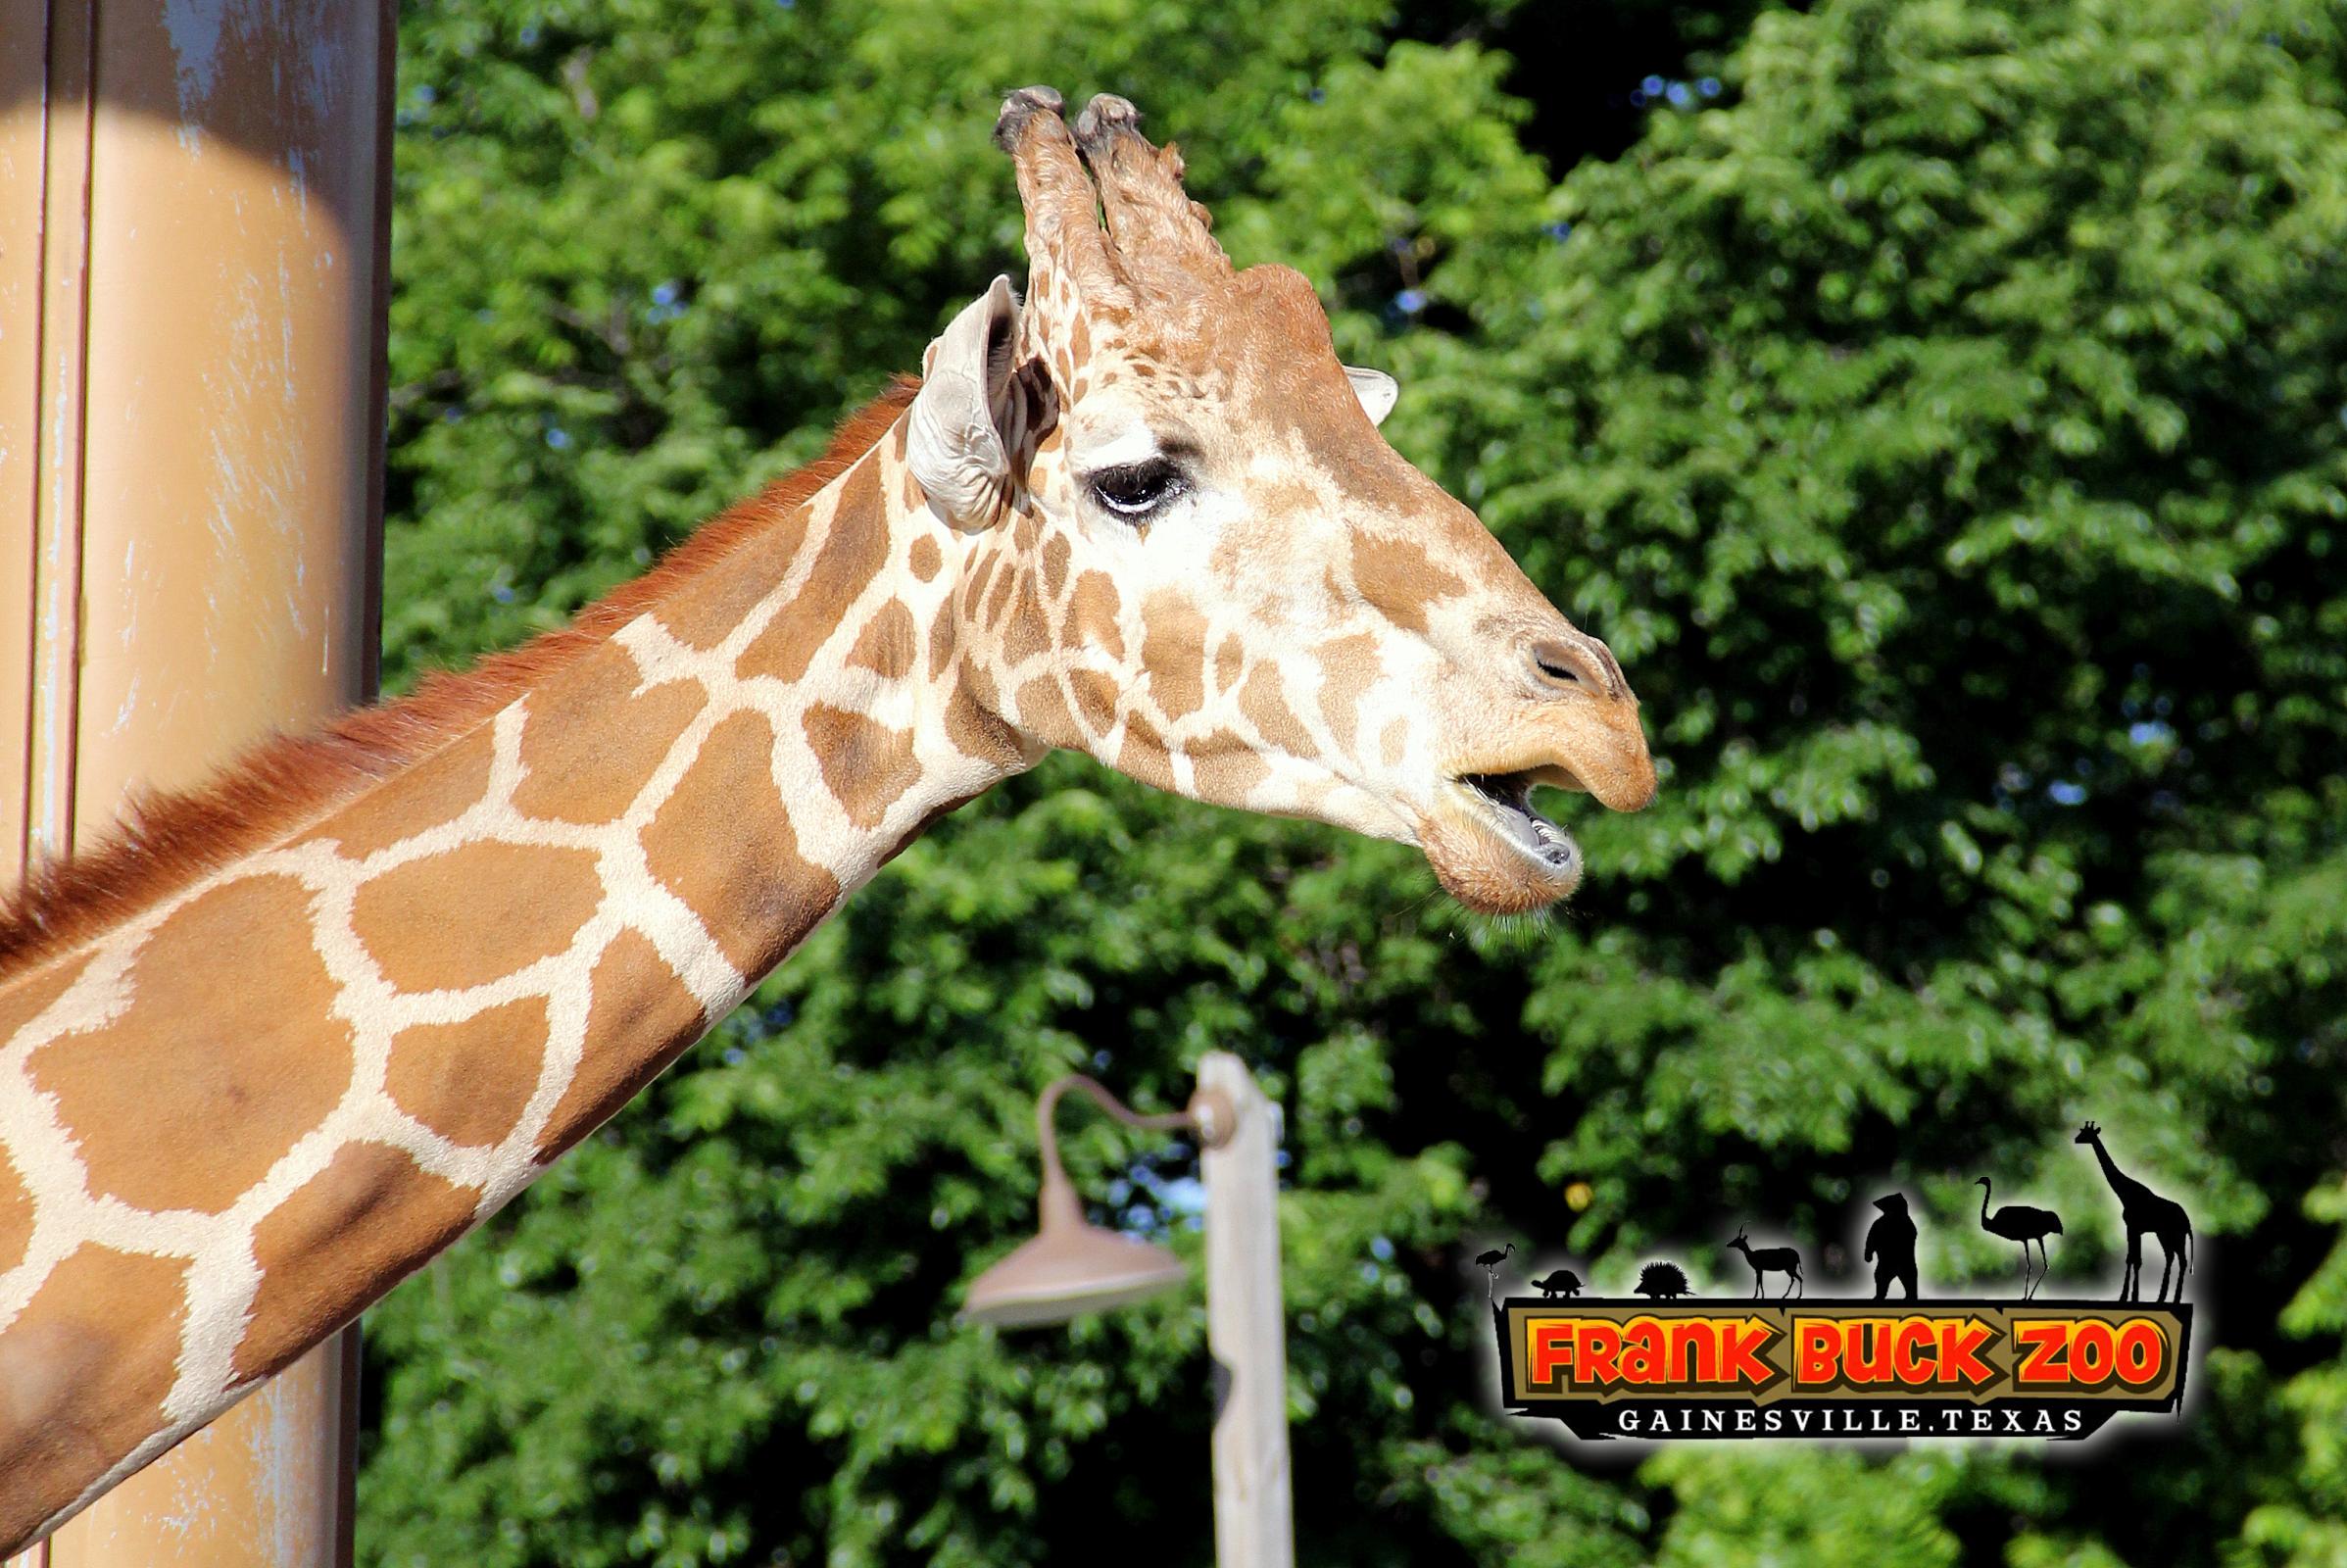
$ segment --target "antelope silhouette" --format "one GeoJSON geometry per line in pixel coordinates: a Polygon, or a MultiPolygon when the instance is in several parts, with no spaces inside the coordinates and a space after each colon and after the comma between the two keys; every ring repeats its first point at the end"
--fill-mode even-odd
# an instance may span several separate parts
{"type": "Polygon", "coordinates": [[[1737,1236],[1725,1245],[1741,1252],[1754,1274],[1754,1298],[1762,1297],[1765,1274],[1779,1271],[1788,1275],[1788,1282],[1781,1296],[1791,1296],[1797,1284],[1805,1298],[1805,1281],[1799,1252],[1791,1247],[1755,1250],[1749,1244],[1740,1226],[1737,1236]]]}

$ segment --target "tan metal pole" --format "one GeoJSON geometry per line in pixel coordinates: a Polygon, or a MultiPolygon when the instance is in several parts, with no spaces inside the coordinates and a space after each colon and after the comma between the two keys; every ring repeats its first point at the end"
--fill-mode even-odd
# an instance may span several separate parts
{"type": "MultiPolygon", "coordinates": [[[[298,727],[372,694],[379,624],[379,527],[393,10],[391,0],[0,0],[0,880],[13,879],[29,858],[91,842],[134,788],[189,785],[273,727],[298,727]]],[[[348,1563],[358,1354],[354,1330],[321,1348],[62,1530],[44,1550],[53,1568],[348,1563]]]]}
{"type": "Polygon", "coordinates": [[[1211,1440],[1217,1568],[1292,1568],[1295,1559],[1287,1417],[1285,1336],[1277,1204],[1278,1113],[1237,1055],[1212,1052],[1201,1058],[1198,1079],[1201,1096],[1218,1091],[1232,1106],[1233,1124],[1228,1141],[1201,1149],[1201,1173],[1205,1189],[1208,1343],[1223,1387],[1211,1440]]]}

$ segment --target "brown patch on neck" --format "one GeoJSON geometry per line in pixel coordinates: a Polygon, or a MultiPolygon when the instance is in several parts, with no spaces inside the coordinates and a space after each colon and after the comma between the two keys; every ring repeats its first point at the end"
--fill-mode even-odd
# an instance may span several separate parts
{"type": "Polygon", "coordinates": [[[905,376],[842,425],[824,456],[697,529],[649,571],[580,611],[569,624],[459,672],[429,675],[411,697],[353,712],[313,733],[266,742],[199,791],[134,800],[106,839],[85,854],[37,867],[0,907],[0,983],[88,940],[223,865],[279,840],[333,806],[389,777],[491,716],[516,697],[601,645],[615,631],[791,514],[871,450],[908,408],[919,382],[905,376]]]}
{"type": "Polygon", "coordinates": [[[593,853],[575,848],[485,841],[468,843],[402,864],[362,884],[350,911],[353,932],[390,985],[407,994],[481,986],[567,950],[600,906],[605,894],[593,853]]]}
{"type": "Polygon", "coordinates": [[[517,1123],[538,1083],[548,1029],[546,1000],[533,996],[497,1005],[453,1024],[414,1024],[394,1037],[389,1048],[385,1088],[396,1106],[422,1124],[459,1145],[496,1145],[517,1123]]]}
{"type": "Polygon", "coordinates": [[[804,676],[818,649],[832,636],[850,606],[887,564],[890,543],[884,519],[877,458],[853,465],[807,576],[792,599],[741,655],[736,669],[744,676],[765,676],[794,683],[804,676]]]}
{"type": "Polygon", "coordinates": [[[6,1158],[0,1156],[0,1271],[13,1269],[24,1260],[32,1238],[33,1208],[31,1194],[23,1177],[6,1158]]]}
{"type": "Polygon", "coordinates": [[[119,1457],[166,1423],[161,1404],[171,1388],[184,1315],[185,1261],[125,1253],[86,1243],[55,1268],[0,1342],[0,1540],[17,1540],[69,1503],[119,1457]]]}
{"type": "Polygon", "coordinates": [[[473,1218],[478,1192],[425,1172],[404,1152],[380,1144],[353,1143],[341,1149],[323,1170],[285,1199],[254,1229],[253,1253],[263,1277],[247,1330],[234,1354],[231,1371],[241,1380],[276,1372],[462,1234],[473,1218]]]}
{"type": "Polygon", "coordinates": [[[708,1024],[700,1004],[646,937],[632,928],[618,932],[591,972],[589,1008],[579,1067],[549,1119],[535,1156],[539,1164],[547,1164],[614,1114],[701,1036],[708,1024]]]}
{"type": "Polygon", "coordinates": [[[287,876],[249,877],[209,890],[163,920],[127,974],[128,1006],[84,1033],[61,1035],[29,1054],[26,1072],[34,1088],[53,1097],[63,1128],[76,1143],[90,1191],[147,1210],[224,1211],[319,1122],[346,1094],[355,1062],[351,1025],[332,1013],[335,984],[312,944],[308,891],[287,876]]]}
{"type": "Polygon", "coordinates": [[[781,960],[844,895],[832,871],[802,857],[788,808],[773,781],[771,761],[776,737],[766,716],[745,710],[727,716],[710,731],[693,763],[641,838],[651,874],[695,909],[728,961],[753,983],[781,960]],[[750,854],[706,827],[711,822],[750,821],[761,824],[758,840],[750,854]]]}
{"type": "Polygon", "coordinates": [[[862,713],[819,703],[807,708],[801,723],[807,743],[816,757],[825,785],[855,826],[867,829],[878,826],[896,801],[920,778],[921,770],[915,760],[912,732],[893,729],[862,713]]]}

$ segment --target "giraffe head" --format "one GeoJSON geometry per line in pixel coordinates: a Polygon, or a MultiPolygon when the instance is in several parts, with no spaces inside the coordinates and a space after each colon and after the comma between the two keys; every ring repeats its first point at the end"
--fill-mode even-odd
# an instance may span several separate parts
{"type": "Polygon", "coordinates": [[[1031,267],[1023,305],[1002,277],[930,346],[908,428],[907,464],[930,508],[964,538],[962,577],[949,603],[961,680],[1033,747],[1070,746],[1143,781],[1212,803],[1310,817],[1421,847],[1443,886],[1469,906],[1492,912],[1535,910],[1571,893],[1583,870],[1578,846],[1529,805],[1535,782],[1587,791],[1616,810],[1642,808],[1656,787],[1636,700],[1613,655],[1548,604],[1476,516],[1391,449],[1376,428],[1397,392],[1390,377],[1338,363],[1322,304],[1300,273],[1272,265],[1234,270],[1182,187],[1180,156],[1144,139],[1131,104],[1103,94],[1069,124],[1056,92],[1029,87],[1004,103],[996,137],[1015,160],[1031,267]]]}

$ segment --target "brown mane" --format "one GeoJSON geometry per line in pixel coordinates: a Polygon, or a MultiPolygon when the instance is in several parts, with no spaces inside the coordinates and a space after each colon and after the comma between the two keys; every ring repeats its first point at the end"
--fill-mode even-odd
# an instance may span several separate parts
{"type": "Polygon", "coordinates": [[[882,395],[843,422],[823,456],[697,528],[648,571],[580,610],[570,622],[513,649],[485,657],[466,670],[429,674],[407,698],[355,710],[312,732],[264,740],[199,789],[130,800],[106,837],[84,854],[31,868],[22,887],[0,904],[0,983],[25,972],[232,861],[288,835],[332,808],[464,734],[552,673],[586,654],[689,577],[716,564],[748,537],[810,497],[870,450],[909,404],[920,383],[901,376],[882,395]]]}

